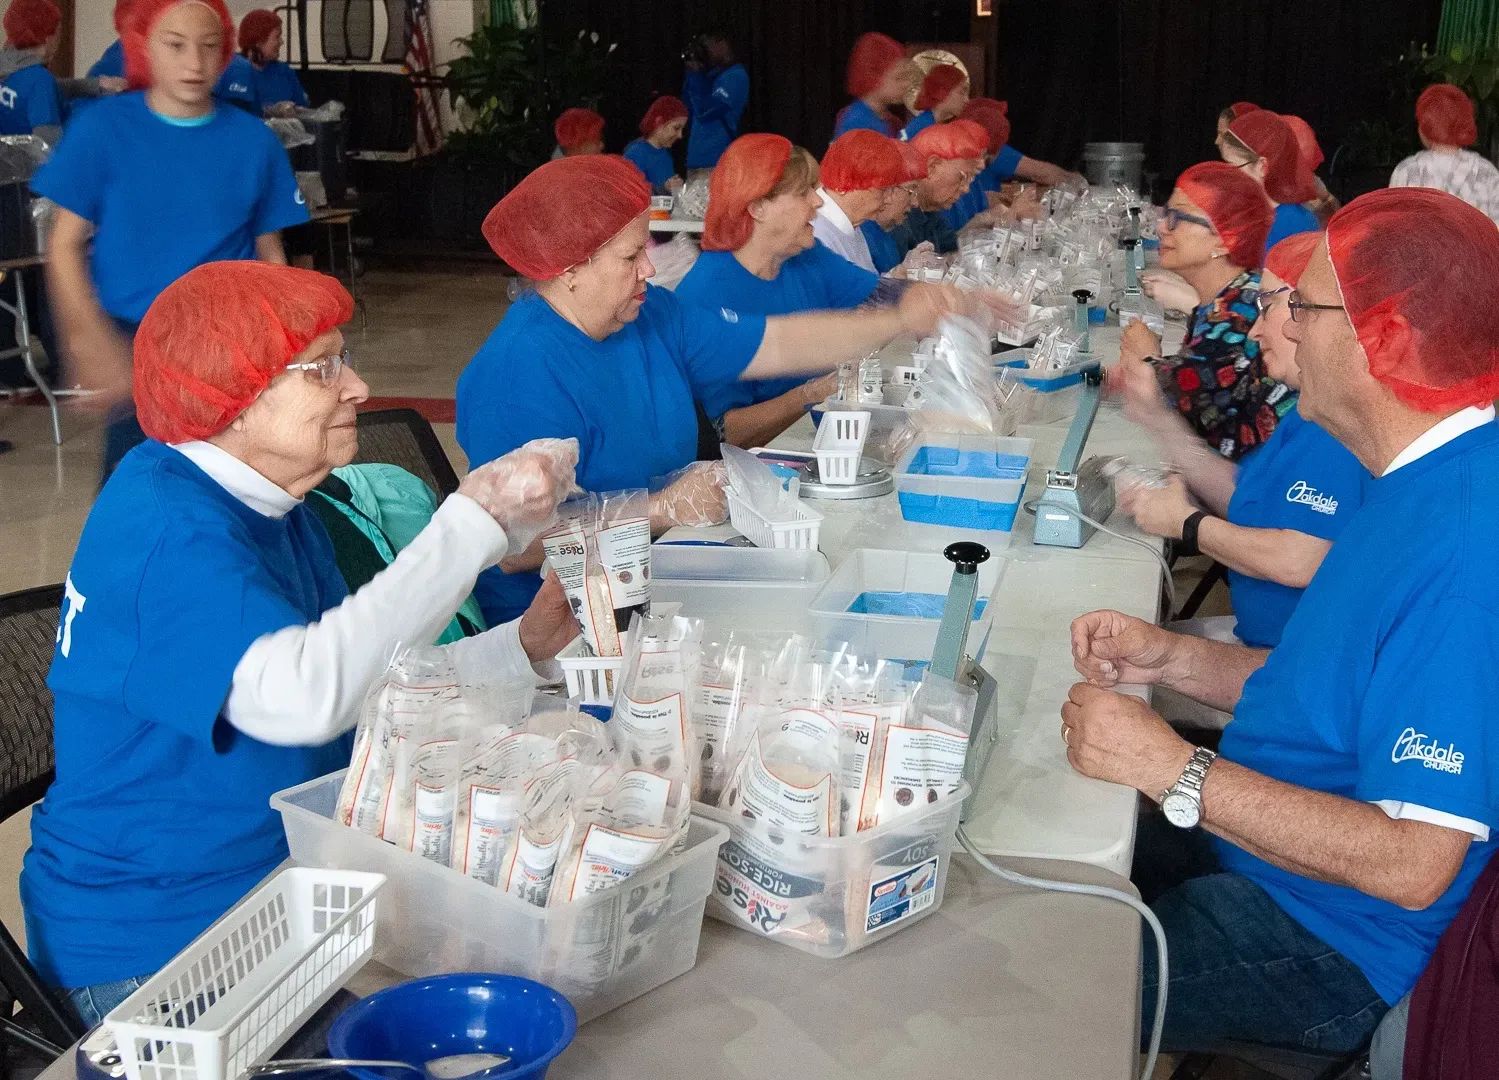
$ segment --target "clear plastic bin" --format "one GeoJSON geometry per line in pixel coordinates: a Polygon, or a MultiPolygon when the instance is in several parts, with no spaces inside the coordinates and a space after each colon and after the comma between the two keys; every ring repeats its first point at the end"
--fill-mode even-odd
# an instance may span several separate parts
{"type": "MultiPolygon", "coordinates": [[[[811,605],[814,631],[820,636],[848,643],[883,658],[911,663],[930,661],[937,638],[941,609],[950,585],[954,565],[940,554],[859,548],[849,554],[811,605]],[[887,614],[889,600],[905,601],[904,607],[923,609],[928,615],[887,614]]],[[[981,660],[993,618],[992,598],[1004,574],[1006,559],[992,558],[978,567],[980,604],[970,629],[967,654],[981,660]]]]}
{"type": "Polygon", "coordinates": [[[728,829],[729,840],[718,853],[715,887],[708,905],[708,915],[744,930],[825,959],[837,959],[893,935],[938,910],[942,902],[961,808],[969,790],[967,783],[917,812],[874,829],[841,838],[808,837],[773,829],[719,808],[697,805],[694,812],[728,829]]]}
{"type": "Polygon", "coordinates": [[[703,619],[711,633],[735,630],[801,633],[811,631],[810,604],[829,579],[829,563],[821,552],[745,547],[656,544],[652,549],[652,602],[679,602],[682,615],[703,619]]]}
{"type": "Polygon", "coordinates": [[[959,434],[923,433],[903,455],[894,473],[899,505],[909,533],[912,525],[931,527],[931,544],[922,544],[923,549],[937,543],[944,534],[955,539],[974,539],[995,551],[1007,548],[1023,496],[1033,447],[1032,439],[959,434]]]}
{"type": "Polygon", "coordinates": [[[685,851],[649,867],[620,886],[557,908],[538,908],[455,871],[333,821],[343,770],[272,795],[271,806],[281,813],[292,858],[301,865],[357,869],[385,874],[374,959],[411,977],[475,970],[520,975],[556,988],[575,1005],[581,1022],[597,1017],[690,970],[695,963],[705,903],[713,885],[716,852],[729,833],[721,824],[693,817],[685,851]]]}

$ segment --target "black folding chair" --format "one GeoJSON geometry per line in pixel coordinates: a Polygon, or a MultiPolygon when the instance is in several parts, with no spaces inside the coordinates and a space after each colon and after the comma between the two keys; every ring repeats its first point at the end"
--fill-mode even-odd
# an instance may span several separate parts
{"type": "Polygon", "coordinates": [[[398,466],[421,478],[441,499],[457,490],[458,478],[440,442],[428,421],[414,409],[399,408],[359,413],[357,420],[359,443],[355,464],[390,464],[398,466]]]}
{"type": "MultiPolygon", "coordinates": [[[[0,820],[7,819],[42,798],[54,777],[52,696],[44,683],[53,657],[63,586],[54,584],[0,597],[0,820]]],[[[82,1023],[42,980],[8,930],[0,923],[0,1077],[8,1075],[9,1051],[13,1049],[51,1061],[85,1033],[82,1023]]]]}

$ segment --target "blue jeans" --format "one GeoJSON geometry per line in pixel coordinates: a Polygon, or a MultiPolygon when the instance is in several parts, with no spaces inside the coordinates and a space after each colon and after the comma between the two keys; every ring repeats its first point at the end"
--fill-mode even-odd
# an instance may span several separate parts
{"type": "Polygon", "coordinates": [[[91,1029],[99,1025],[106,1014],[115,1008],[146,982],[149,976],[140,976],[63,991],[86,1026],[91,1029]]]}
{"type": "MultiPolygon", "coordinates": [[[[1366,1045],[1388,1006],[1356,966],[1286,914],[1260,886],[1240,875],[1221,872],[1205,832],[1174,829],[1159,813],[1141,817],[1133,878],[1164,927],[1169,953],[1169,990],[1162,1048],[1164,1052],[1206,1051],[1226,1040],[1351,1054],[1366,1045]]],[[[1145,932],[1141,1046],[1148,1042],[1155,1007],[1157,974],[1153,933],[1145,932]]]]}

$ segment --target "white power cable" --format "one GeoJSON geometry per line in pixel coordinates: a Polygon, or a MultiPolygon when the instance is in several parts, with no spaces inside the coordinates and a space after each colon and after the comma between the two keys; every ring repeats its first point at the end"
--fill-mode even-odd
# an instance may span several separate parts
{"type": "MultiPolygon", "coordinates": [[[[1164,572],[1164,584],[1171,613],[1176,610],[1176,594],[1172,570],[1161,551],[1158,543],[1120,533],[1074,509],[1059,507],[1058,510],[1077,517],[1087,524],[1118,539],[1141,547],[1150,552],[1164,572]]],[[[1024,505],[1025,511],[1035,517],[1041,497],[1024,505]]]]}
{"type": "Polygon", "coordinates": [[[1046,891],[1100,897],[1124,904],[1137,911],[1150,927],[1155,937],[1157,948],[1157,996],[1147,1058],[1141,1074],[1141,1080],[1151,1080],[1158,1059],[1166,1011],[1169,967],[1166,938],[1163,927],[1154,912],[1133,894],[1107,887],[1037,878],[1002,868],[980,853],[960,824],[956,834],[958,842],[977,863],[997,877],[1013,884],[1046,891]]]}

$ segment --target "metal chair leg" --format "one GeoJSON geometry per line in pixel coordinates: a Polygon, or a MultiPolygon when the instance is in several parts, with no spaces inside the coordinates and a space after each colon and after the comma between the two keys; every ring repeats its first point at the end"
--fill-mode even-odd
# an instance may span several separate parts
{"type": "Polygon", "coordinates": [[[55,445],[62,445],[58,402],[55,395],[37,369],[33,353],[28,314],[24,291],[24,271],[17,270],[12,273],[16,288],[16,337],[28,375],[46,400],[50,413],[55,445]]]}

